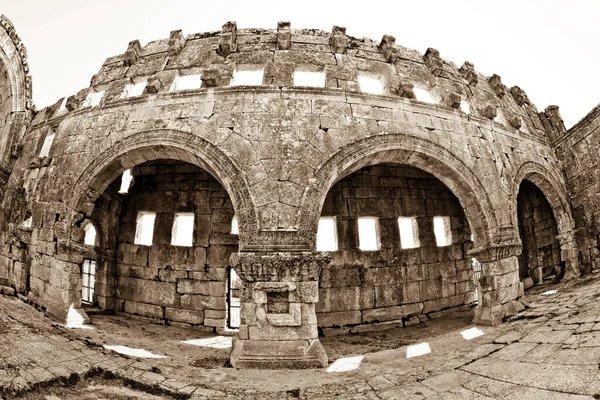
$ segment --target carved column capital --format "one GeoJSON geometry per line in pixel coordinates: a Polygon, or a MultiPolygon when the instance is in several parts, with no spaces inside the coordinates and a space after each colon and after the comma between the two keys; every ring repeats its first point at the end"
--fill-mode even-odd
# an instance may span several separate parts
{"type": "Polygon", "coordinates": [[[274,282],[279,281],[294,282],[317,281],[322,267],[326,265],[332,260],[329,254],[313,252],[287,253],[283,252],[241,252],[232,254],[230,258],[230,265],[234,268],[241,279],[246,282],[274,282]]]}

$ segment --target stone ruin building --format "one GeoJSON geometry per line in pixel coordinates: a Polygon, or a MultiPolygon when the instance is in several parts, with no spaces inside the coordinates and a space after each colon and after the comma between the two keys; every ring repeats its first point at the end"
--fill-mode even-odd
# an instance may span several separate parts
{"type": "Polygon", "coordinates": [[[474,323],[495,324],[522,309],[523,288],[552,279],[565,281],[600,268],[600,190],[599,145],[600,105],[570,130],[566,130],[556,105],[539,112],[520,87],[505,87],[499,75],[482,76],[469,61],[459,67],[441,58],[437,50],[429,48],[424,54],[396,45],[394,37],[386,35],[379,42],[347,36],[345,28],[334,26],[332,32],[293,29],[284,21],[275,29],[237,29],[235,22],[227,22],[221,31],[183,36],[180,30],[144,46],[132,40],[123,54],[108,57],[88,87],[41,110],[34,109],[25,48],[8,18],[0,18],[0,284],[60,321],[87,321],[86,310],[107,311],[166,324],[190,324],[213,332],[235,334],[231,363],[237,368],[307,368],[328,364],[318,333],[353,331],[390,322],[412,325],[450,309],[475,307],[474,323]]]}

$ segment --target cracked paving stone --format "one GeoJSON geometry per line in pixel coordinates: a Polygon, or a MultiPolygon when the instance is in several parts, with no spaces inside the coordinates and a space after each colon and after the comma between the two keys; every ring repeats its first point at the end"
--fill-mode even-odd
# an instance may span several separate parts
{"type": "Polygon", "coordinates": [[[454,371],[449,371],[425,380],[420,383],[439,393],[440,392],[448,391],[469,382],[470,381],[475,378],[475,375],[458,370],[452,370],[454,371]]]}

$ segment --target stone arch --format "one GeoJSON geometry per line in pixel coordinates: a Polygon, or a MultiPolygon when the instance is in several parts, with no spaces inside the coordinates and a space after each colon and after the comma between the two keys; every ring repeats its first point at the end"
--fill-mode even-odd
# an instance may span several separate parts
{"type": "Polygon", "coordinates": [[[560,235],[571,231],[575,228],[575,224],[569,209],[569,203],[566,189],[554,175],[547,168],[536,162],[530,161],[521,165],[514,176],[513,185],[512,217],[515,225],[517,224],[516,210],[517,204],[517,197],[521,183],[525,180],[528,180],[537,186],[542,192],[550,204],[557,222],[557,227],[560,235]]]}
{"type": "Polygon", "coordinates": [[[78,177],[75,183],[68,202],[69,208],[86,216],[93,210],[94,202],[112,181],[129,168],[146,161],[161,159],[175,159],[191,163],[201,167],[213,175],[223,186],[230,195],[240,226],[240,243],[246,232],[256,231],[258,224],[253,202],[246,179],[237,165],[217,147],[205,140],[193,134],[175,130],[165,130],[161,129],[136,133],[129,136],[100,152],[78,177]]]}
{"type": "Polygon", "coordinates": [[[7,180],[7,176],[11,168],[11,159],[14,151],[13,146],[19,143],[25,131],[27,121],[32,118],[30,111],[33,107],[31,85],[31,79],[27,62],[27,55],[25,47],[17,34],[13,25],[6,16],[0,15],[0,82],[4,73],[8,80],[10,95],[4,98],[10,99],[10,104],[6,104],[7,110],[9,110],[6,124],[0,124],[0,173],[0,185],[7,180]]]}
{"type": "Polygon", "coordinates": [[[565,264],[565,274],[562,280],[570,280],[580,274],[577,247],[574,235],[575,223],[571,213],[570,208],[567,191],[564,185],[559,178],[555,176],[552,172],[542,165],[533,161],[529,161],[520,166],[514,175],[511,208],[511,216],[514,226],[518,226],[517,205],[517,199],[521,184],[524,180],[528,180],[540,189],[550,206],[555,219],[558,233],[557,238],[559,242],[561,251],[561,259],[565,264]]]}
{"type": "Polygon", "coordinates": [[[428,140],[404,134],[390,134],[362,139],[342,148],[319,168],[316,173],[316,182],[308,191],[303,200],[305,212],[301,218],[301,224],[316,235],[316,229],[322,206],[329,189],[340,179],[366,166],[382,163],[403,164],[422,169],[436,177],[450,189],[458,199],[464,210],[474,235],[475,247],[484,249],[497,240],[497,221],[489,198],[482,184],[473,171],[459,158],[443,147],[428,140]]]}

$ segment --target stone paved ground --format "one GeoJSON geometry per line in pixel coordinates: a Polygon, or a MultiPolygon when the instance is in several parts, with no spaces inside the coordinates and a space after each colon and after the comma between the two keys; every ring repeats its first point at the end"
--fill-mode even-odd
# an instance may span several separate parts
{"type": "Polygon", "coordinates": [[[291,371],[246,371],[223,367],[229,349],[213,349],[185,344],[181,340],[205,338],[211,335],[195,330],[160,326],[105,316],[93,317],[94,329],[66,329],[55,324],[33,308],[13,296],[0,296],[0,393],[6,398],[15,398],[19,393],[27,399],[127,398],[260,399],[300,398],[321,399],[496,399],[600,399],[600,276],[594,275],[577,282],[555,287],[557,294],[529,294],[525,297],[529,307],[506,324],[495,328],[480,327],[486,334],[468,341],[462,338],[461,331],[472,326],[464,313],[439,318],[420,326],[322,339],[331,358],[365,355],[359,368],[350,372],[328,373],[323,370],[291,371]],[[158,359],[125,357],[101,348],[101,344],[117,344],[145,350],[166,357],[158,359]],[[406,359],[406,344],[429,342],[431,354],[406,359]]]}

